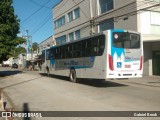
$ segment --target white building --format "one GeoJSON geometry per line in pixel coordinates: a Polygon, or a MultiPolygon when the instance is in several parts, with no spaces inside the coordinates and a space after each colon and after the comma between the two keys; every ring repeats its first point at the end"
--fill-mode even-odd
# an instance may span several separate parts
{"type": "Polygon", "coordinates": [[[54,22],[55,34],[55,40],[57,44],[59,44],[70,41],[75,40],[87,36],[94,33],[98,33],[105,30],[110,29],[124,29],[136,31],[140,32],[142,34],[142,38],[144,42],[144,75],[160,75],[160,0],[61,0],[57,5],[53,7],[54,22]]]}

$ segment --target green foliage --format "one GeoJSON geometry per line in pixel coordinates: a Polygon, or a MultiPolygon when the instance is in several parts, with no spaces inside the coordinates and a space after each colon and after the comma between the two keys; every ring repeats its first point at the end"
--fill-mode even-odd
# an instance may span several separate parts
{"type": "Polygon", "coordinates": [[[34,42],[32,45],[32,49],[33,51],[37,51],[38,47],[38,43],[34,42]]]}
{"type": "Polygon", "coordinates": [[[17,37],[17,35],[19,32],[19,20],[15,14],[14,13],[14,8],[12,6],[12,0],[0,0],[0,63],[4,60],[6,60],[12,55],[13,51],[17,45],[22,44],[20,43],[24,43],[24,39],[19,37],[17,37]]]}
{"type": "Polygon", "coordinates": [[[12,51],[13,53],[12,52],[13,56],[14,57],[18,57],[18,55],[22,53],[26,53],[26,52],[25,48],[21,47],[18,47],[16,48],[12,51]]]}

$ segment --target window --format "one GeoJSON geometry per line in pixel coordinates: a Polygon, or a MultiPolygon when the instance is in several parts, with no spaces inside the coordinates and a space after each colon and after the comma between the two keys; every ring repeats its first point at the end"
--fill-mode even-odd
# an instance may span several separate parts
{"type": "Polygon", "coordinates": [[[76,19],[80,17],[80,9],[78,8],[74,10],[74,19],[76,19]]]}
{"type": "Polygon", "coordinates": [[[57,38],[55,38],[56,42],[56,45],[58,45],[62,44],[66,42],[66,35],[62,36],[57,38]]]}
{"type": "Polygon", "coordinates": [[[74,39],[74,33],[72,32],[73,33],[69,33],[69,41],[73,41],[74,39]]]}
{"type": "Polygon", "coordinates": [[[158,12],[151,12],[151,18],[150,16],[151,20],[151,24],[154,25],[160,25],[160,13],[158,12]]]}
{"type": "Polygon", "coordinates": [[[55,59],[61,59],[74,58],[85,57],[100,56],[104,53],[105,43],[105,37],[104,35],[101,35],[94,37],[84,40],[76,42],[61,46],[56,48],[52,48],[51,52],[49,52],[54,54],[55,55],[50,55],[55,57],[55,59]]]}
{"type": "Polygon", "coordinates": [[[140,35],[126,32],[114,32],[113,35],[113,46],[119,48],[120,48],[135,49],[140,48],[140,35]]]}
{"type": "Polygon", "coordinates": [[[75,19],[76,19],[80,17],[80,10],[81,9],[77,8],[72,11],[68,13],[68,22],[70,22],[74,20],[75,19]]]}
{"type": "Polygon", "coordinates": [[[74,32],[68,34],[68,41],[72,41],[77,40],[81,38],[80,35],[80,30],[78,30],[74,32]]]}
{"type": "Polygon", "coordinates": [[[75,31],[75,39],[77,40],[81,38],[80,35],[80,30],[76,30],[78,31],[75,31]]]}
{"type": "Polygon", "coordinates": [[[73,19],[73,12],[72,11],[68,13],[68,22],[71,22],[73,19]]]}
{"type": "Polygon", "coordinates": [[[65,16],[64,16],[60,18],[54,22],[55,29],[56,28],[60,27],[65,24],[65,16]]]}
{"type": "Polygon", "coordinates": [[[99,26],[100,32],[105,31],[103,30],[114,29],[114,18],[109,18],[111,19],[107,19],[101,22],[100,22],[99,26]]]}
{"type": "Polygon", "coordinates": [[[99,0],[100,8],[100,12],[101,14],[113,9],[113,0],[99,0]]]}

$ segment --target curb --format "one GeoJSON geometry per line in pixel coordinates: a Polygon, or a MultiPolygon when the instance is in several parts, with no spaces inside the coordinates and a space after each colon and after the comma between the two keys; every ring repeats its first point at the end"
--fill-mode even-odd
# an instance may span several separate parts
{"type": "Polygon", "coordinates": [[[4,111],[4,103],[3,96],[3,92],[1,88],[0,91],[0,111],[4,111]]]}

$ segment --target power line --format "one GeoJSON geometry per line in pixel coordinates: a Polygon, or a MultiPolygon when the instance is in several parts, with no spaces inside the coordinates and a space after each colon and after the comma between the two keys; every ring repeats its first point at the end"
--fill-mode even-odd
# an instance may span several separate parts
{"type": "MultiPolygon", "coordinates": [[[[154,7],[160,6],[160,4],[155,4],[157,5],[154,5],[144,8],[134,11],[130,12],[117,16],[114,17],[117,18],[121,18],[117,20],[124,19],[120,17],[127,16],[132,16],[140,13],[137,12],[143,11],[154,7]]],[[[85,22],[70,28],[55,34],[56,35],[58,35],[59,34],[67,31],[77,27],[90,22],[90,20],[85,22]]],[[[131,2],[133,3],[129,3],[129,4],[114,10],[108,13],[104,14],[101,16],[96,17],[95,19],[99,18],[103,16],[113,12],[114,11],[120,10],[121,9],[129,5],[136,3],[137,2],[131,2]]],[[[100,21],[96,21],[99,23],[104,20],[106,19],[104,19],[100,21]]],[[[115,22],[114,20],[112,23],[115,22]]],[[[87,26],[86,24],[85,29],[87,26]]],[[[90,25],[91,24],[87,25],[90,26],[90,25]]]]}
{"type": "Polygon", "coordinates": [[[37,5],[48,9],[53,9],[50,7],[48,7],[44,5],[42,5],[32,0],[29,1],[37,5]]]}
{"type": "MultiPolygon", "coordinates": [[[[45,8],[42,6],[33,13],[25,19],[22,21],[22,23],[26,21],[30,18],[35,14],[41,10],[43,8],[45,8]]],[[[44,5],[48,4],[48,2],[52,1],[50,0],[49,0],[43,5],[46,6],[44,5]]]]}
{"type": "MultiPolygon", "coordinates": [[[[76,4],[76,5],[67,10],[61,14],[54,18],[55,20],[62,15],[66,13],[78,5],[76,4]]],[[[79,4],[83,2],[84,1],[86,0],[82,0],[82,1],[78,3],[79,4]]],[[[58,8],[59,8],[59,7],[58,6],[58,8]]]]}
{"type": "Polygon", "coordinates": [[[90,22],[91,21],[87,21],[85,22],[84,22],[80,24],[70,28],[60,32],[53,35],[58,35],[59,34],[67,31],[77,27],[90,22]]]}
{"type": "MultiPolygon", "coordinates": [[[[124,19],[122,17],[127,15],[128,16],[132,16],[136,14],[140,14],[138,12],[149,9],[153,7],[160,6],[156,4],[157,5],[148,6],[150,7],[145,8],[130,12],[117,16],[114,17],[118,19],[116,20],[124,19]]],[[[48,16],[50,16],[50,14],[46,17],[49,18],[45,20],[44,23],[33,32],[32,31],[32,35],[39,31],[50,19],[48,16]]],[[[91,20],[87,21],[78,25],[75,26],[66,30],[60,32],[54,35],[57,35],[61,33],[65,32],[69,30],[77,27],[90,22],[90,21],[91,20]]],[[[84,26],[81,28],[79,29],[85,29],[90,26],[90,24],[85,26],[84,26]]],[[[106,24],[110,24],[116,21],[113,21],[106,24]]],[[[139,5],[138,7],[142,6],[143,5],[139,5]]],[[[97,18],[101,17],[102,16],[98,16],[97,18]]],[[[100,22],[104,20],[104,19],[100,21],[97,22],[100,22]]],[[[133,4],[136,2],[131,3],[133,4]]],[[[125,8],[127,6],[126,4],[125,8]]],[[[116,8],[115,12],[117,10],[116,8]]],[[[122,6],[121,9],[123,8],[122,6]]]]}
{"type": "MultiPolygon", "coordinates": [[[[160,4],[157,4],[147,7],[137,10],[130,12],[126,13],[116,16],[113,17],[118,19],[117,20],[122,17],[126,16],[130,17],[128,16],[132,16],[138,14],[138,12],[143,12],[141,11],[145,12],[144,11],[154,7],[160,6],[160,4]]],[[[100,22],[104,20],[106,19],[101,19],[103,20],[97,21],[100,22]]]]}
{"type": "MultiPolygon", "coordinates": [[[[82,8],[81,10],[81,8],[82,7],[79,7],[83,14],[85,15],[88,20],[90,20],[90,19],[85,13],[82,8]]],[[[79,5],[75,0],[71,0],[78,6],[79,5]]]]}
{"type": "MultiPolygon", "coordinates": [[[[59,8],[63,7],[68,1],[69,0],[65,0],[65,2],[63,2],[58,6],[54,12],[55,14],[59,9],[59,8]]],[[[54,8],[56,6],[55,4],[54,8]]]]}
{"type": "Polygon", "coordinates": [[[41,25],[30,34],[33,35],[39,31],[47,22],[48,24],[48,21],[52,19],[51,16],[52,13],[51,13],[46,17],[45,21],[43,21],[41,25]]]}

